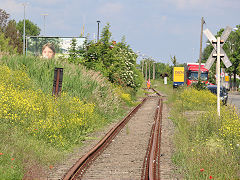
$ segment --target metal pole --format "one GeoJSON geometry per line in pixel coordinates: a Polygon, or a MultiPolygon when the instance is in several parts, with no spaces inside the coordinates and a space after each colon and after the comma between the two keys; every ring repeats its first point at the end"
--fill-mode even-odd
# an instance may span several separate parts
{"type": "Polygon", "coordinates": [[[98,25],[98,32],[97,37],[97,41],[99,41],[99,25],[100,21],[97,21],[98,25]]]}
{"type": "Polygon", "coordinates": [[[25,11],[26,3],[23,3],[24,9],[24,21],[23,34],[23,55],[25,55],[25,11]]]}
{"type": "Polygon", "coordinates": [[[44,37],[45,35],[45,14],[44,16],[44,37]]]}
{"type": "Polygon", "coordinates": [[[28,41],[27,43],[28,37],[27,35],[26,40],[26,53],[25,53],[27,57],[27,49],[28,51],[27,47],[28,43],[27,45],[28,41]]]}
{"type": "Polygon", "coordinates": [[[40,14],[43,16],[44,20],[44,31],[43,35],[46,36],[45,33],[45,19],[48,14],[40,14]]]}
{"type": "Polygon", "coordinates": [[[200,67],[201,68],[202,51],[202,40],[203,28],[204,20],[202,16],[201,23],[201,28],[200,43],[200,48],[199,61],[199,65],[198,78],[199,82],[200,81],[201,71],[200,67]]]}
{"type": "Polygon", "coordinates": [[[218,115],[220,118],[220,37],[217,37],[217,109],[218,115]]]}

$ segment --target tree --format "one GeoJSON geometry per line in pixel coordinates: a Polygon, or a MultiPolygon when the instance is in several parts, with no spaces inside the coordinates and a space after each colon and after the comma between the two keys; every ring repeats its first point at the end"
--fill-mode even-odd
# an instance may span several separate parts
{"type": "MultiPolygon", "coordinates": [[[[25,22],[25,35],[28,36],[37,36],[39,35],[41,30],[37,25],[30,21],[31,20],[26,19],[25,22]]],[[[24,20],[22,20],[18,22],[17,25],[17,29],[23,37],[24,20]]]]}
{"type": "Polygon", "coordinates": [[[173,66],[176,66],[177,64],[176,56],[174,55],[175,56],[171,57],[171,60],[173,64],[173,66]]]}
{"type": "Polygon", "coordinates": [[[84,58],[84,60],[80,62],[87,67],[96,71],[99,71],[113,83],[120,85],[124,87],[129,87],[135,90],[141,86],[143,81],[142,75],[140,71],[136,67],[136,62],[137,56],[126,42],[123,37],[121,42],[118,42],[111,40],[110,24],[107,24],[102,31],[100,40],[96,43],[93,41],[86,43],[86,47],[85,52],[81,52],[81,54],[84,58]]]}
{"type": "Polygon", "coordinates": [[[69,62],[73,62],[79,64],[77,63],[82,63],[83,59],[84,49],[82,46],[77,46],[77,42],[76,38],[73,38],[71,42],[71,45],[69,49],[69,56],[68,60],[69,62]]]}
{"type": "Polygon", "coordinates": [[[7,14],[5,10],[1,9],[0,10],[0,31],[3,32],[4,32],[6,25],[7,27],[8,17],[9,19],[9,15],[8,12],[7,14]]]}
{"type": "Polygon", "coordinates": [[[110,31],[110,25],[108,22],[107,24],[103,29],[101,35],[101,37],[100,42],[101,42],[108,48],[110,45],[110,41],[111,43],[110,39],[112,34],[110,31]]]}
{"type": "Polygon", "coordinates": [[[232,63],[232,66],[225,70],[231,75],[233,75],[234,79],[233,78],[234,86],[235,88],[236,86],[236,77],[237,73],[239,76],[240,72],[240,67],[239,69],[240,63],[240,25],[236,25],[237,29],[236,31],[232,31],[223,47],[224,51],[225,51],[229,58],[232,63]]]}
{"type": "Polygon", "coordinates": [[[77,43],[75,38],[73,38],[71,42],[71,46],[69,50],[69,62],[74,62],[77,57],[77,43]]]}
{"type": "Polygon", "coordinates": [[[16,21],[14,20],[10,20],[7,25],[5,29],[5,37],[10,39],[9,43],[13,48],[17,48],[17,52],[20,53],[22,52],[22,44],[21,37],[19,33],[16,28],[16,21]]]}
{"type": "Polygon", "coordinates": [[[9,38],[5,38],[5,35],[2,33],[0,33],[0,55],[7,54],[15,54],[16,52],[16,48],[14,48],[10,45],[9,44],[10,39],[9,38]]]}

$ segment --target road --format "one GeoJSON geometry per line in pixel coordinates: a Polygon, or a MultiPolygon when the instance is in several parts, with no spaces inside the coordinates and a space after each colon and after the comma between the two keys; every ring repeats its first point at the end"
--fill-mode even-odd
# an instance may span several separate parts
{"type": "Polygon", "coordinates": [[[240,113],[240,93],[238,92],[229,92],[228,103],[229,104],[235,105],[235,106],[238,110],[240,113]]]}

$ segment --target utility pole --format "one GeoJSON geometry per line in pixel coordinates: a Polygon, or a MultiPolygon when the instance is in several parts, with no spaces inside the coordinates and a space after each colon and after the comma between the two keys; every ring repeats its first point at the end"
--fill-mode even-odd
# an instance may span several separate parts
{"type": "Polygon", "coordinates": [[[155,63],[153,63],[153,80],[155,80],[155,63]]]}
{"type": "Polygon", "coordinates": [[[200,82],[201,71],[200,67],[201,68],[202,51],[202,39],[203,29],[203,25],[205,22],[202,16],[201,23],[201,28],[200,43],[200,47],[199,62],[199,68],[198,75],[198,79],[200,82]]]}
{"type": "Polygon", "coordinates": [[[147,82],[147,60],[146,62],[146,69],[145,78],[147,82]]]}
{"type": "Polygon", "coordinates": [[[144,76],[144,60],[141,61],[142,69],[142,73],[144,76]]]}
{"type": "Polygon", "coordinates": [[[151,65],[149,61],[149,81],[151,77],[150,69],[151,65]]]}
{"type": "Polygon", "coordinates": [[[23,55],[25,55],[25,10],[27,3],[22,3],[22,4],[24,7],[24,21],[23,34],[23,55]]]}

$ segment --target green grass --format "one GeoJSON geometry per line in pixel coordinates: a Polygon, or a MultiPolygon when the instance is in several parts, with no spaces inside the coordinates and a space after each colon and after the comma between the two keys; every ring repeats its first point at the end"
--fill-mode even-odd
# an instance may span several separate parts
{"type": "Polygon", "coordinates": [[[171,82],[168,82],[168,84],[164,84],[162,78],[161,80],[157,79],[159,80],[153,80],[152,83],[153,85],[151,86],[162,93],[162,94],[167,96],[167,102],[169,105],[175,101],[178,93],[181,92],[182,89],[181,88],[175,89],[173,89],[172,84],[171,82]]]}
{"type": "Polygon", "coordinates": [[[171,160],[177,165],[179,173],[183,175],[185,179],[210,179],[211,176],[214,179],[239,179],[240,177],[239,171],[240,167],[240,150],[237,144],[240,140],[239,125],[239,117],[230,107],[222,106],[221,108],[222,114],[219,120],[216,110],[216,97],[211,94],[207,91],[196,91],[189,88],[178,93],[176,100],[174,101],[170,116],[175,125],[174,143],[176,148],[175,152],[171,160]]]}
{"type": "Polygon", "coordinates": [[[9,125],[11,124],[1,123],[0,130],[0,154],[1,152],[0,159],[0,179],[11,179],[15,180],[18,179],[22,179],[24,172],[28,171],[31,167],[31,165],[39,165],[43,167],[48,167],[53,164],[58,160],[64,157],[65,152],[57,149],[48,144],[43,141],[39,141],[23,132],[20,128],[9,125]]]}
{"type": "Polygon", "coordinates": [[[124,90],[119,91],[111,84],[97,72],[87,70],[83,67],[79,65],[74,65],[63,61],[42,59],[33,57],[13,56],[6,56],[1,58],[0,63],[1,67],[8,66],[11,70],[5,69],[8,73],[0,72],[0,79],[2,83],[0,85],[0,96],[1,101],[0,114],[1,123],[0,124],[0,179],[21,179],[27,171],[36,165],[46,169],[58,162],[76,147],[80,147],[83,140],[87,138],[87,134],[103,127],[111,122],[121,119],[129,108],[124,108],[121,106],[126,105],[121,99],[121,95],[124,94],[124,90]],[[54,70],[55,67],[59,67],[64,68],[63,77],[62,95],[55,102],[51,95],[52,91],[54,70]],[[71,123],[67,123],[68,120],[74,123],[78,117],[84,119],[83,123],[78,125],[78,129],[71,127],[71,123]],[[65,146],[61,147],[61,141],[64,142],[65,146]],[[54,130],[55,125],[59,127],[54,130]],[[63,127],[64,122],[67,126],[63,127]],[[82,109],[86,110],[82,113],[82,109]],[[62,139],[59,135],[62,135],[62,139]],[[57,141],[59,137],[60,141],[57,141]]]}
{"type": "Polygon", "coordinates": [[[69,64],[69,63],[65,61],[61,61],[54,59],[45,59],[37,58],[29,56],[25,57],[21,56],[14,56],[12,57],[6,56],[1,59],[0,63],[5,64],[9,67],[14,70],[23,70],[28,74],[32,81],[36,89],[40,89],[47,94],[52,94],[54,71],[55,67],[64,68],[63,73],[63,77],[62,92],[66,92],[70,95],[79,98],[85,102],[94,102],[96,105],[98,113],[99,113],[106,118],[114,116],[119,108],[119,98],[115,95],[111,84],[104,78],[100,74],[93,71],[87,70],[82,66],[80,65],[69,64]],[[111,107],[107,106],[112,103],[111,107]],[[106,113],[109,116],[105,116],[106,113]]]}

